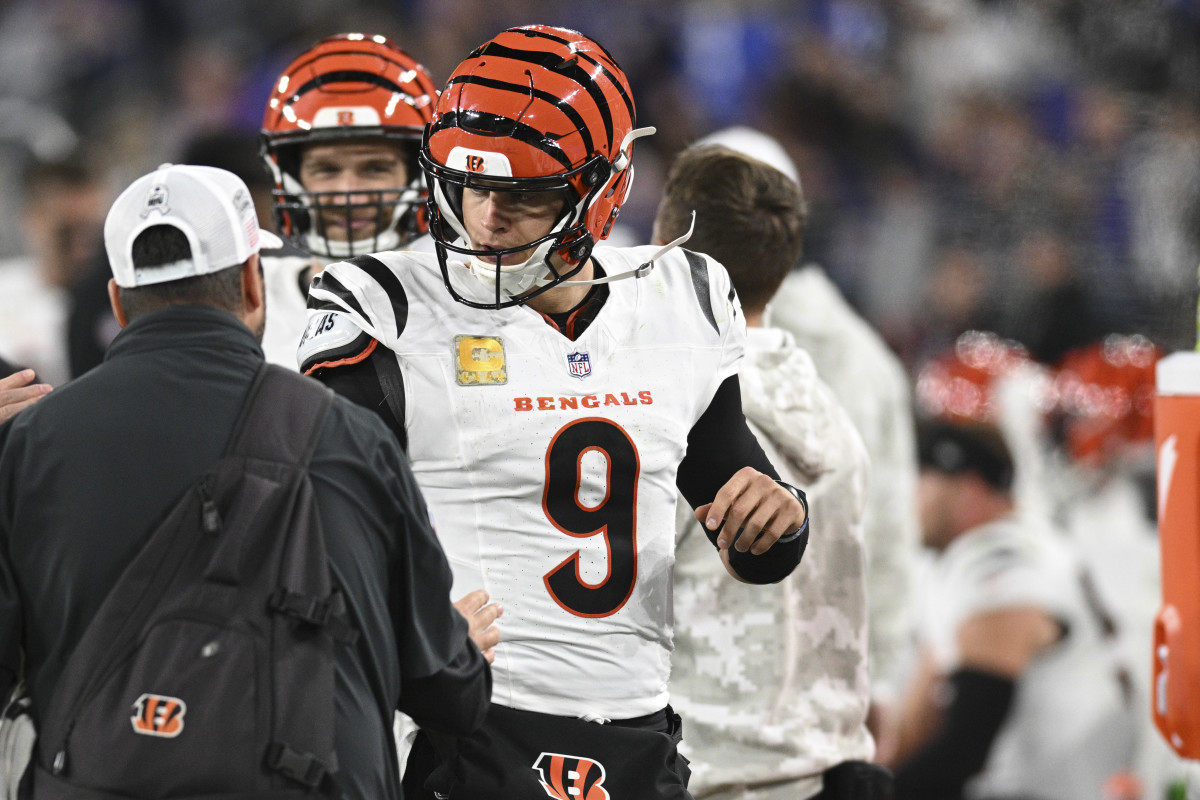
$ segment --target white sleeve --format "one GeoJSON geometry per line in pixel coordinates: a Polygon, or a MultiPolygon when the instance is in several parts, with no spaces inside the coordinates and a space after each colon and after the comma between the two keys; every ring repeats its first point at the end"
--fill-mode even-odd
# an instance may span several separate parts
{"type": "MultiPolygon", "coordinates": [[[[1070,616],[1071,600],[1079,575],[1072,570],[1070,560],[1056,557],[1053,549],[1038,541],[1037,536],[1053,534],[1032,533],[1020,536],[992,534],[994,529],[975,538],[969,551],[960,554],[951,577],[959,624],[972,616],[986,612],[1019,607],[1036,607],[1057,618],[1064,619],[1070,616]]],[[[1021,525],[1019,521],[1009,520],[1002,525],[1021,525]]]]}
{"type": "Polygon", "coordinates": [[[711,313],[710,319],[715,325],[721,341],[720,359],[708,397],[712,397],[722,382],[732,375],[737,374],[746,351],[746,324],[744,314],[728,273],[723,265],[707,256],[686,251],[690,264],[696,269],[695,256],[700,256],[704,261],[711,313]]]}

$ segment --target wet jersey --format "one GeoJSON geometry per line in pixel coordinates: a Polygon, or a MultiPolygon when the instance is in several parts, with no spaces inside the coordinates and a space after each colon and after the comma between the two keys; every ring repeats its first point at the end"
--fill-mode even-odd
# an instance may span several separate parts
{"type": "MultiPolygon", "coordinates": [[[[744,320],[724,268],[705,256],[674,250],[661,257],[646,278],[612,282],[608,301],[582,335],[571,342],[529,307],[481,311],[451,300],[434,257],[389,252],[329,266],[311,290],[310,322],[299,355],[306,370],[361,358],[374,345],[391,349],[401,366],[410,457],[454,572],[454,597],[481,587],[506,608],[493,669],[495,703],[555,715],[625,718],[647,714],[666,706],[671,644],[671,586],[677,470],[686,450],[688,434],[724,379],[736,373],[745,338],[744,320]]],[[[648,247],[599,249],[594,257],[609,276],[635,269],[655,251],[648,247]]]]}

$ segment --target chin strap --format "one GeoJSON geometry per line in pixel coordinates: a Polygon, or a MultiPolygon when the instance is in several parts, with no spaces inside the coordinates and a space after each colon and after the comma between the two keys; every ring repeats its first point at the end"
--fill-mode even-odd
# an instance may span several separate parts
{"type": "MultiPolygon", "coordinates": [[[[648,276],[653,269],[656,261],[671,250],[687,242],[694,232],[695,212],[693,210],[688,229],[683,235],[664,245],[653,254],[648,260],[632,270],[591,280],[569,281],[570,284],[574,286],[603,284],[631,278],[642,278],[648,276]]],[[[537,285],[541,286],[551,282],[543,278],[537,285]]]]}

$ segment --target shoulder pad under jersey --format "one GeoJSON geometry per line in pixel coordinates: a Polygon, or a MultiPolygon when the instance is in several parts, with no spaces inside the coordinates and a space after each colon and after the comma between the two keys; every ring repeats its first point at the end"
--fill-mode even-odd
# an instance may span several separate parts
{"type": "Polygon", "coordinates": [[[360,362],[368,357],[378,345],[377,340],[358,326],[348,315],[334,311],[310,311],[309,321],[298,348],[297,359],[302,374],[310,374],[317,369],[341,366],[360,362]]]}

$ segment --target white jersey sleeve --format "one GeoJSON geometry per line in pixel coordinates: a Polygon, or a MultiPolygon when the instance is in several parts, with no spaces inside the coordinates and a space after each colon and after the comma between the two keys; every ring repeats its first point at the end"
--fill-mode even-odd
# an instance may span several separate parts
{"type": "Polygon", "coordinates": [[[684,250],[683,254],[691,272],[692,284],[702,311],[721,336],[722,358],[717,370],[713,375],[713,384],[707,396],[710,400],[722,382],[738,372],[738,367],[746,351],[746,329],[744,313],[728,273],[723,265],[706,255],[684,250]]]}
{"type": "Polygon", "coordinates": [[[307,323],[306,296],[306,276],[312,260],[308,257],[288,254],[263,254],[261,259],[266,297],[266,315],[262,346],[267,361],[293,370],[297,368],[297,348],[302,337],[307,323]]]}
{"type": "Polygon", "coordinates": [[[937,642],[947,654],[953,650],[950,638],[965,620],[978,614],[1019,607],[1037,608],[1065,623],[1078,610],[1079,582],[1079,567],[1053,537],[1056,533],[1030,519],[1015,517],[992,525],[980,528],[957,540],[946,552],[940,561],[937,607],[928,611],[941,621],[933,629],[941,632],[945,641],[937,642]]]}
{"type": "Polygon", "coordinates": [[[399,277],[409,256],[395,251],[385,260],[375,256],[363,256],[330,265],[315,277],[309,291],[307,324],[299,343],[297,358],[301,371],[307,373],[321,366],[335,366],[360,360],[370,354],[378,342],[388,347],[396,342],[407,324],[408,316],[407,296],[399,277]]]}

